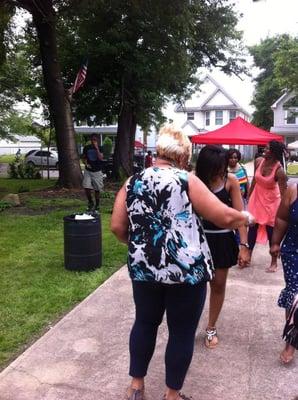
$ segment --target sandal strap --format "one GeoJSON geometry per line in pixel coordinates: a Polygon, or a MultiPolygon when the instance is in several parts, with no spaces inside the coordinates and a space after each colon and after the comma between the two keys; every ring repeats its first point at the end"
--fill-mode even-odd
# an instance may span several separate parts
{"type": "Polygon", "coordinates": [[[182,393],[179,393],[180,398],[183,400],[192,400],[192,397],[188,397],[182,393]]]}
{"type": "Polygon", "coordinates": [[[217,332],[216,328],[212,328],[214,329],[206,329],[207,340],[210,341],[212,341],[213,337],[217,336],[217,332]]]}
{"type": "Polygon", "coordinates": [[[126,395],[126,400],[145,400],[144,393],[144,389],[132,389],[132,392],[130,396],[126,395]]]}
{"type": "MultiPolygon", "coordinates": [[[[182,393],[180,391],[176,400],[181,400],[179,399],[186,400],[191,400],[194,398],[190,397],[192,396],[188,397],[182,393]]],[[[166,400],[166,396],[165,394],[162,400],[166,400]]]]}

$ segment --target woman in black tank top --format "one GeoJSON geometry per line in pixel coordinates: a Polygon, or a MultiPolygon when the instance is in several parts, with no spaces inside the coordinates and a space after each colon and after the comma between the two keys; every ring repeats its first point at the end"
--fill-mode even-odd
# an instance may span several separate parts
{"type": "MultiPolygon", "coordinates": [[[[225,294],[226,282],[229,268],[238,263],[240,268],[248,266],[250,256],[247,241],[247,229],[243,227],[239,229],[240,241],[239,247],[233,230],[225,229],[209,221],[203,220],[203,225],[213,260],[215,269],[215,274],[214,278],[210,283],[210,296],[209,319],[206,331],[206,338],[205,343],[208,348],[213,348],[217,346],[218,342],[216,323],[223,305],[225,294]]],[[[238,210],[243,210],[243,203],[239,184],[234,175],[227,173],[228,160],[227,151],[220,146],[208,145],[203,148],[200,153],[197,161],[196,170],[196,174],[217,197],[225,204],[238,210]]]]}

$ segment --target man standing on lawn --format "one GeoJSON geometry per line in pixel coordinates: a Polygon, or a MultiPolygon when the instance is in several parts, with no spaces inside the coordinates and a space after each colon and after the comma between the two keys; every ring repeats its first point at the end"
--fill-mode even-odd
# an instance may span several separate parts
{"type": "Polygon", "coordinates": [[[100,192],[103,191],[103,180],[102,165],[103,155],[99,146],[98,141],[98,137],[95,133],[90,136],[91,144],[85,146],[83,150],[82,159],[85,165],[84,176],[82,186],[83,184],[88,201],[88,211],[99,211],[99,206],[100,192]],[[93,202],[92,195],[92,190],[94,190],[95,199],[95,203],[93,202]]]}

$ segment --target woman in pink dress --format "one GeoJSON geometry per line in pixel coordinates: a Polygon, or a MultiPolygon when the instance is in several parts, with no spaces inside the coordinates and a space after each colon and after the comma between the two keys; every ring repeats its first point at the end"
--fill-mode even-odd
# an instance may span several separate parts
{"type": "MultiPolygon", "coordinates": [[[[280,202],[281,197],[285,191],[287,186],[287,178],[283,168],[283,158],[285,146],[281,143],[276,141],[270,141],[264,151],[264,156],[256,159],[254,178],[251,185],[248,205],[248,209],[255,217],[256,224],[249,228],[248,237],[248,241],[249,247],[252,252],[258,237],[258,242],[265,243],[269,238],[269,244],[271,245],[272,234],[276,215],[280,202]]],[[[277,269],[277,258],[272,256],[270,266],[266,268],[266,272],[275,272],[277,269]]]]}

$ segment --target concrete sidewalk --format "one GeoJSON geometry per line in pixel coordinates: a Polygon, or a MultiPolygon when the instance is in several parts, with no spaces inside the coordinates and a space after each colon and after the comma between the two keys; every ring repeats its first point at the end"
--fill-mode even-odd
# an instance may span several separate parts
{"type": "MultiPolygon", "coordinates": [[[[122,400],[124,389],[127,385],[128,355],[128,338],[133,318],[133,307],[130,282],[128,278],[126,268],[123,268],[79,305],[0,374],[0,400],[122,400]]],[[[253,267],[242,270],[233,267],[230,274],[225,304],[218,325],[220,344],[216,350],[207,350],[203,344],[203,331],[206,324],[207,306],[204,312],[197,335],[194,357],[184,388],[184,392],[192,395],[195,400],[294,400],[298,394],[298,356],[292,366],[281,366],[277,358],[282,347],[281,334],[284,322],[284,311],[276,306],[276,301],[283,284],[281,267],[276,274],[268,274],[263,271],[269,261],[268,247],[257,246],[253,259],[253,267]]],[[[151,363],[146,382],[148,400],[161,400],[164,389],[164,352],[166,341],[166,331],[164,323],[161,328],[154,356],[151,363]]]]}

